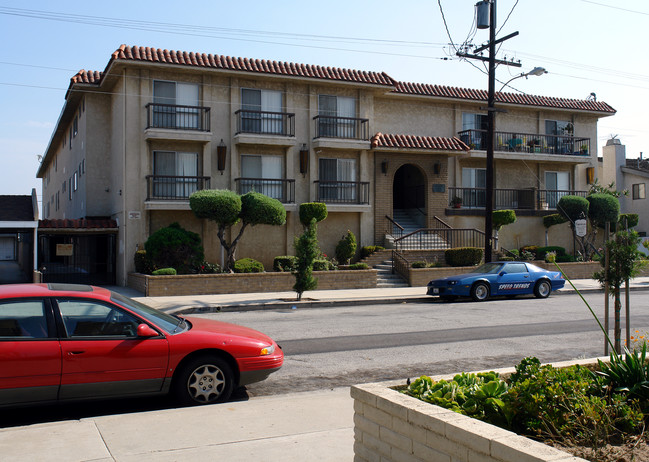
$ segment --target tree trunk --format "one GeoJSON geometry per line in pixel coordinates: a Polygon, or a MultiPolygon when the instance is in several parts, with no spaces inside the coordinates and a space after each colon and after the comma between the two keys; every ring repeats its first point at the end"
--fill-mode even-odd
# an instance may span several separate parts
{"type": "Polygon", "coordinates": [[[621,322],[620,324],[621,311],[620,288],[616,287],[614,291],[614,302],[615,318],[614,322],[615,338],[615,349],[618,354],[621,354],[622,351],[621,346],[621,322]]]}

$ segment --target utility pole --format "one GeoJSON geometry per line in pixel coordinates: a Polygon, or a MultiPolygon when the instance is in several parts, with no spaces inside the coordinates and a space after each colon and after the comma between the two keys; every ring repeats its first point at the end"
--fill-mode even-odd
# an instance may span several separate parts
{"type": "Polygon", "coordinates": [[[521,67],[520,62],[497,60],[495,56],[497,44],[516,36],[518,31],[496,40],[496,0],[484,0],[476,4],[477,24],[477,28],[489,28],[489,43],[475,49],[473,54],[458,52],[457,56],[474,59],[488,62],[488,90],[487,113],[488,131],[486,147],[486,187],[485,210],[485,233],[484,256],[485,262],[492,262],[492,240],[493,228],[492,224],[494,185],[493,175],[495,126],[495,116],[497,111],[504,112],[495,107],[495,98],[496,64],[503,64],[517,67],[521,67]],[[489,52],[488,58],[476,54],[488,48],[489,52]],[[489,20],[487,25],[484,19],[485,8],[489,8],[488,13],[489,20]]]}

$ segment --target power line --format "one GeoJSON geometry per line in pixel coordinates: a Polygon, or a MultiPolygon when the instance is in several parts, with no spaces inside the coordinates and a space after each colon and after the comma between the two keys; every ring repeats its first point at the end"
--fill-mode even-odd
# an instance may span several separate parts
{"type": "Polygon", "coordinates": [[[612,9],[638,14],[649,16],[649,13],[635,10],[628,9],[610,5],[605,4],[589,0],[581,0],[582,2],[596,5],[612,9]]]}

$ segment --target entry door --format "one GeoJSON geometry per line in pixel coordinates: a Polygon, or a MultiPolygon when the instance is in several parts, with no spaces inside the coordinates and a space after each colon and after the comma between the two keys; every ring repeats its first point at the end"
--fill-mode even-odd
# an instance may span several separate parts
{"type": "Polygon", "coordinates": [[[0,260],[5,261],[11,261],[15,260],[15,238],[13,237],[2,236],[0,239],[0,260]]]}
{"type": "Polygon", "coordinates": [[[168,346],[166,338],[137,338],[137,327],[142,321],[114,305],[103,304],[93,300],[69,300],[61,299],[57,301],[68,337],[61,339],[62,369],[60,399],[109,396],[156,392],[161,390],[168,361],[168,346]]]}

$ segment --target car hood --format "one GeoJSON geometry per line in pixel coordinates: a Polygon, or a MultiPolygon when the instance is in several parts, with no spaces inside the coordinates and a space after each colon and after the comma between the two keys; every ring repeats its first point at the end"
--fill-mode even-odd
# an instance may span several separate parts
{"type": "Polygon", "coordinates": [[[266,344],[274,344],[273,340],[268,336],[256,330],[246,327],[220,321],[196,317],[187,316],[183,318],[192,324],[192,329],[196,334],[198,331],[207,333],[223,335],[229,337],[238,337],[260,342],[266,344]]]}
{"type": "Polygon", "coordinates": [[[433,281],[430,282],[439,282],[456,281],[460,281],[467,278],[472,278],[476,277],[483,276],[483,273],[466,273],[466,274],[451,276],[446,277],[433,280],[433,281]]]}

